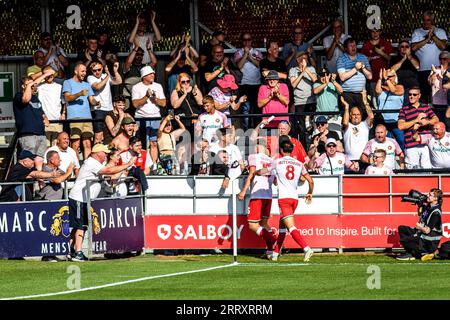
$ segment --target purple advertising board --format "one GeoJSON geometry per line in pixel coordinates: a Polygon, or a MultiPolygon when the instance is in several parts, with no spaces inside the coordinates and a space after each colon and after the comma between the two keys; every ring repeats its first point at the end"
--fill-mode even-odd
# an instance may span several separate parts
{"type": "Polygon", "coordinates": [[[69,226],[68,205],[67,201],[59,201],[57,202],[34,202],[7,204],[0,204],[0,257],[5,258],[11,258],[32,256],[63,255],[69,253],[69,226]]]}
{"type": "Polygon", "coordinates": [[[115,199],[105,199],[93,201],[91,205],[98,218],[98,223],[99,231],[96,235],[95,224],[94,220],[94,228],[92,246],[93,253],[116,253],[134,251],[141,251],[144,246],[144,224],[142,202],[140,198],[115,199]]]}
{"type": "MultiPolygon", "coordinates": [[[[70,233],[68,205],[68,201],[59,201],[55,202],[23,202],[7,204],[0,204],[0,258],[10,258],[40,256],[52,256],[65,255],[69,253],[69,237],[70,233]]],[[[131,251],[141,251],[144,245],[144,233],[142,200],[138,197],[122,199],[106,199],[92,202],[92,209],[91,213],[93,218],[97,217],[96,230],[97,234],[93,233],[92,249],[94,253],[117,253],[131,251]]]]}

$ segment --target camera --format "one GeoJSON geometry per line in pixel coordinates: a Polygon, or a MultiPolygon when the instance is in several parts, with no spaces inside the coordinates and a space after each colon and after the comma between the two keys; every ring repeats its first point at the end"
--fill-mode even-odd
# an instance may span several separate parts
{"type": "Polygon", "coordinates": [[[408,194],[409,195],[402,196],[401,199],[402,202],[409,202],[415,204],[419,206],[425,206],[427,202],[427,195],[424,194],[416,190],[412,189],[411,189],[408,194]]]}

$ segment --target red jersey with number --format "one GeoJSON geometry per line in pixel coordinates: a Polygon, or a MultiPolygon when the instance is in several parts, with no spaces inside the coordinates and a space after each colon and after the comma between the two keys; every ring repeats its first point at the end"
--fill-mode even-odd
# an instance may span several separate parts
{"type": "Polygon", "coordinates": [[[269,171],[274,171],[276,175],[278,183],[278,198],[281,199],[291,198],[292,199],[298,199],[298,195],[297,188],[300,177],[306,175],[308,173],[304,165],[299,161],[289,156],[286,156],[275,160],[269,169],[269,171]]]}

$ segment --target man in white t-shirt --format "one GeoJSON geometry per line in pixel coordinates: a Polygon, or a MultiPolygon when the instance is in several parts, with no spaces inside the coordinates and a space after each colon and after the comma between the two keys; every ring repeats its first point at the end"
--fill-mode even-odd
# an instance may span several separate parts
{"type": "Polygon", "coordinates": [[[329,35],[323,39],[323,44],[325,51],[327,59],[327,68],[330,73],[337,73],[337,69],[336,62],[339,57],[344,54],[345,50],[343,44],[346,39],[349,38],[349,35],[343,33],[343,22],[338,18],[333,21],[332,26],[333,35],[329,35]]]}
{"type": "Polygon", "coordinates": [[[300,179],[308,181],[309,188],[305,198],[306,205],[311,203],[314,184],[313,180],[302,163],[290,156],[294,148],[291,141],[285,140],[280,143],[280,150],[282,158],[277,159],[272,163],[270,167],[264,168],[257,171],[257,175],[263,175],[273,171],[275,173],[278,185],[278,202],[280,209],[280,218],[279,233],[276,242],[275,248],[270,259],[276,261],[279,255],[286,235],[287,229],[294,240],[305,252],[304,261],[308,262],[314,251],[307,244],[295,226],[294,213],[298,205],[298,194],[297,187],[300,179]]]}
{"type": "Polygon", "coordinates": [[[344,106],[344,112],[342,124],[344,135],[344,147],[345,153],[349,158],[350,160],[359,162],[359,166],[363,171],[367,165],[361,162],[360,163],[360,158],[369,139],[369,130],[372,128],[374,117],[372,110],[367,100],[366,90],[362,92],[362,98],[367,114],[367,118],[362,122],[362,114],[360,109],[355,106],[350,108],[349,104],[348,104],[341,95],[341,100],[344,106]]]}
{"type": "Polygon", "coordinates": [[[272,184],[274,179],[274,175],[266,176],[257,176],[255,171],[265,168],[270,167],[273,161],[266,146],[266,139],[257,139],[256,153],[250,155],[248,159],[249,167],[249,173],[243,187],[238,195],[238,199],[243,202],[247,191],[251,186],[250,199],[248,206],[248,211],[247,220],[249,225],[249,229],[254,232],[266,242],[266,257],[272,256],[273,246],[276,240],[276,237],[268,223],[272,204],[272,184]]]}
{"type": "Polygon", "coordinates": [[[136,49],[135,48],[135,43],[139,43],[139,45],[144,51],[144,56],[142,61],[143,65],[151,63],[151,58],[149,54],[153,49],[154,42],[159,42],[161,39],[160,31],[155,21],[156,17],[156,11],[151,11],[150,17],[145,17],[143,14],[139,13],[136,18],[136,23],[133,29],[128,38],[128,42],[132,50],[136,49]],[[149,23],[150,22],[154,32],[147,32],[147,27],[149,23]]]}
{"type": "MultiPolygon", "coordinates": [[[[155,82],[155,72],[151,66],[145,66],[140,71],[141,81],[132,87],[132,105],[136,108],[135,117],[137,121],[140,118],[160,118],[161,116],[160,108],[166,108],[166,99],[163,88],[160,84],[155,82]]],[[[157,141],[157,134],[161,121],[159,120],[151,120],[144,123],[138,122],[140,130],[146,130],[147,139],[150,143],[150,152],[153,163],[156,163],[158,158],[157,141]]]]}
{"type": "Polygon", "coordinates": [[[328,138],[326,142],[325,147],[326,152],[319,156],[312,164],[313,170],[321,175],[343,175],[344,173],[345,167],[355,172],[359,172],[359,164],[356,160],[355,162],[350,161],[348,156],[343,153],[337,151],[337,141],[333,138],[328,138]]]}
{"type": "Polygon", "coordinates": [[[365,147],[360,159],[363,163],[370,164],[371,162],[370,160],[375,151],[381,149],[386,151],[384,164],[392,169],[396,169],[396,157],[399,156],[399,168],[404,170],[404,159],[405,157],[399,145],[395,139],[387,137],[387,129],[383,124],[379,124],[375,129],[375,138],[368,141],[365,147]]]}
{"type": "MultiPolygon", "coordinates": [[[[49,121],[54,120],[65,120],[65,109],[63,109],[64,103],[62,93],[62,85],[54,82],[54,73],[49,75],[45,78],[45,82],[40,84],[37,89],[39,101],[41,102],[43,110],[49,121]]],[[[47,141],[47,147],[53,146],[59,133],[63,132],[63,125],[59,123],[49,123],[45,128],[45,133],[47,141]]],[[[53,69],[49,66],[43,68],[43,72],[49,69],[53,69]]]]}
{"type": "MultiPolygon", "coordinates": [[[[73,261],[81,262],[87,260],[82,251],[82,245],[88,224],[88,199],[87,180],[97,179],[102,175],[111,175],[127,169],[134,164],[136,157],[132,157],[128,163],[122,165],[111,167],[105,167],[104,163],[107,159],[107,155],[110,151],[107,146],[100,144],[96,144],[92,149],[91,155],[83,164],[74,185],[69,194],[69,225],[71,229],[69,242],[70,248],[70,256],[67,257],[73,261]]],[[[89,199],[94,199],[98,197],[101,189],[101,184],[97,182],[90,185],[89,195],[89,199]]]]}
{"type": "Polygon", "coordinates": [[[99,105],[93,110],[93,118],[97,120],[103,120],[100,122],[93,122],[94,136],[94,144],[103,142],[103,137],[104,121],[107,113],[113,110],[111,90],[111,85],[119,85],[122,83],[122,79],[118,71],[119,67],[119,63],[115,62],[113,71],[114,77],[111,76],[107,66],[104,67],[99,61],[93,61],[88,66],[92,74],[87,77],[87,81],[94,91],[94,99],[98,101],[99,105]]]}
{"type": "Polygon", "coordinates": [[[439,53],[446,48],[447,36],[444,29],[438,28],[434,25],[434,13],[430,11],[426,11],[423,15],[422,27],[415,29],[411,37],[412,49],[419,60],[420,64],[419,71],[419,81],[421,89],[421,95],[424,102],[428,103],[431,96],[431,89],[428,80],[432,65],[439,65],[439,53]]]}
{"type": "Polygon", "coordinates": [[[215,109],[215,103],[213,97],[207,95],[202,99],[203,106],[206,112],[199,115],[198,120],[195,126],[195,131],[196,145],[199,140],[203,139],[207,140],[210,145],[218,143],[218,138],[216,134],[217,130],[221,128],[226,128],[229,126],[227,116],[223,113],[215,109]]]}
{"type": "Polygon", "coordinates": [[[59,167],[61,171],[67,172],[68,167],[72,164],[74,165],[73,172],[74,176],[77,177],[79,172],[80,166],[79,160],[77,155],[75,151],[69,146],[70,142],[69,136],[65,131],[58,133],[57,141],[56,145],[51,147],[47,149],[45,154],[44,159],[46,159],[46,156],[49,151],[57,151],[60,157],[61,161],[59,167]]]}
{"type": "Polygon", "coordinates": [[[428,146],[430,153],[430,160],[433,168],[450,168],[450,133],[445,131],[445,125],[443,122],[439,122],[433,125],[433,134],[425,134],[421,135],[416,131],[413,136],[413,140],[414,139],[422,144],[426,144],[428,146]]]}

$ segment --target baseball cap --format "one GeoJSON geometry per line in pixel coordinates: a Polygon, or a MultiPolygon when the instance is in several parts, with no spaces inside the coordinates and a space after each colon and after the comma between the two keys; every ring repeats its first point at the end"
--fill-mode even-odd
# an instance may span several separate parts
{"type": "Polygon", "coordinates": [[[324,123],[328,123],[328,120],[326,116],[322,115],[318,116],[315,120],[316,125],[317,124],[322,123],[322,124],[324,123]]]}
{"type": "Polygon", "coordinates": [[[28,158],[32,159],[33,161],[36,157],[36,155],[31,152],[32,151],[26,150],[22,150],[18,156],[18,160],[22,160],[28,158]]]}
{"type": "Polygon", "coordinates": [[[140,71],[141,78],[153,73],[155,73],[154,69],[150,66],[147,66],[143,67],[140,71]]]}
{"type": "Polygon", "coordinates": [[[109,153],[112,151],[105,145],[100,143],[95,145],[94,146],[92,149],[92,153],[96,153],[101,152],[109,153]]]}
{"type": "Polygon", "coordinates": [[[135,124],[136,123],[134,119],[130,117],[126,117],[122,120],[121,125],[135,124]]]}
{"type": "Polygon", "coordinates": [[[335,145],[337,144],[336,139],[332,138],[329,138],[326,140],[326,144],[324,145],[328,146],[330,144],[335,144],[335,145]]]}
{"type": "Polygon", "coordinates": [[[268,80],[280,80],[279,76],[277,71],[273,70],[270,70],[267,75],[265,79],[268,80]]]}

